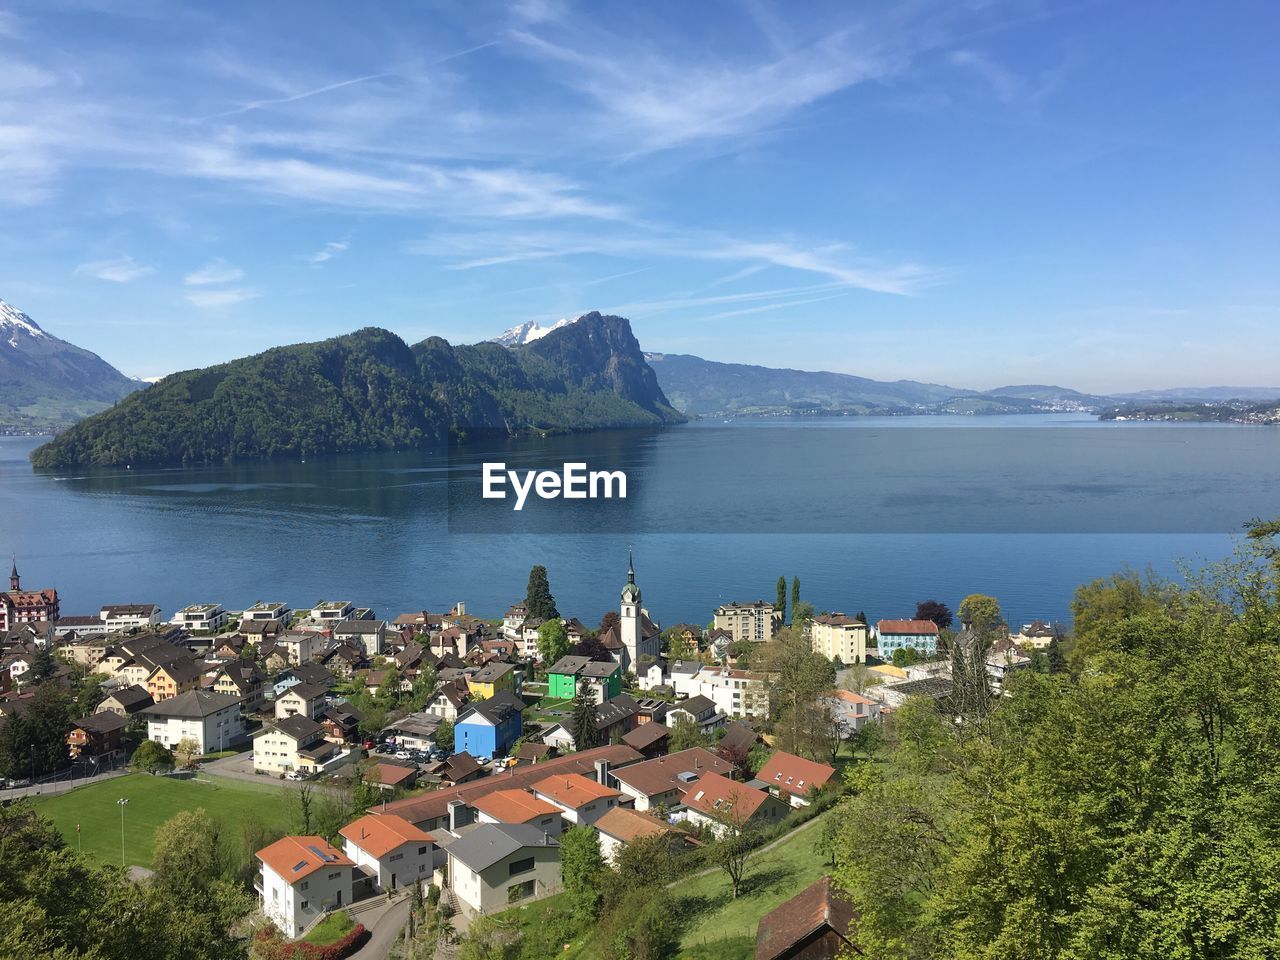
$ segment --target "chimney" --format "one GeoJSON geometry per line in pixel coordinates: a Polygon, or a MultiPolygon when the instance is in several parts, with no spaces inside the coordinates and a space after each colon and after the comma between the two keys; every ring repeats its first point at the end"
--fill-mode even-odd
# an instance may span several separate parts
{"type": "Polygon", "coordinates": [[[700,757],[695,756],[694,761],[694,769],[700,769],[701,763],[700,757]]]}
{"type": "Polygon", "coordinates": [[[603,786],[608,786],[609,761],[606,759],[596,759],[594,763],[596,777],[596,781],[603,786]]]}
{"type": "Polygon", "coordinates": [[[462,822],[462,811],[466,804],[459,800],[453,800],[448,803],[448,828],[451,833],[456,833],[457,829],[464,825],[462,822]]]}

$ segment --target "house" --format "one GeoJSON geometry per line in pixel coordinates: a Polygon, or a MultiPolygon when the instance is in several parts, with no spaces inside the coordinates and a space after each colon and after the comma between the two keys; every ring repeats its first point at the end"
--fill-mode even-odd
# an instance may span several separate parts
{"type": "MultiPolygon", "coordinates": [[[[443,785],[455,785],[475,780],[483,775],[484,770],[480,763],[470,754],[464,751],[452,755],[437,765],[433,772],[440,780],[443,785]]],[[[432,767],[427,769],[432,772],[432,767]]]]}
{"type": "Polygon", "coordinates": [[[939,632],[937,625],[933,621],[913,619],[909,620],[880,620],[876,627],[878,656],[886,661],[891,660],[896,650],[911,648],[921,655],[930,657],[936,655],[939,632]]]}
{"type": "Polygon", "coordinates": [[[27,590],[22,589],[15,559],[11,568],[9,592],[0,593],[0,633],[9,630],[18,624],[43,622],[51,624],[60,619],[60,603],[56,589],[50,588],[27,590]]]}
{"type": "Polygon", "coordinates": [[[190,690],[195,689],[203,671],[201,665],[192,658],[188,657],[157,666],[146,679],[146,688],[156,703],[175,697],[190,690]]]}
{"type": "Polygon", "coordinates": [[[364,718],[363,713],[345,702],[337,702],[328,705],[322,710],[317,718],[324,730],[325,739],[340,744],[356,742],[359,738],[359,724],[364,718]]]}
{"type": "Polygon", "coordinates": [[[332,633],[333,639],[340,644],[346,643],[363,651],[367,659],[382,655],[387,635],[387,623],[381,620],[347,620],[334,627],[332,633]]]}
{"type": "Polygon", "coordinates": [[[356,609],[351,601],[327,601],[321,600],[311,609],[309,619],[327,629],[331,629],[339,624],[351,619],[356,615],[356,609]]]}
{"type": "Polygon", "coordinates": [[[715,609],[713,617],[713,629],[728,631],[732,638],[731,642],[746,641],[761,643],[772,640],[777,629],[781,624],[781,616],[773,605],[762,600],[749,603],[735,603],[723,604],[715,609]]]}
{"type": "Polygon", "coordinates": [[[731,758],[741,758],[745,760],[759,739],[759,735],[753,726],[745,720],[735,720],[725,725],[724,733],[717,745],[717,750],[721,755],[731,758]]]}
{"type": "Polygon", "coordinates": [[[256,664],[236,661],[225,666],[215,679],[212,689],[218,693],[240,697],[243,702],[243,710],[247,713],[255,713],[265,707],[264,676],[256,664]]]}
{"type": "Polygon", "coordinates": [[[467,676],[468,691],[473,699],[490,699],[503,691],[517,696],[520,690],[518,673],[512,663],[494,662],[467,676]]]}
{"type": "Polygon", "coordinates": [[[718,668],[704,668],[696,675],[696,694],[710,699],[720,713],[732,718],[749,717],[768,718],[770,705],[768,692],[761,678],[745,671],[722,666],[718,668]]]}
{"type": "Polygon", "coordinates": [[[812,651],[829,659],[847,665],[866,662],[866,658],[869,629],[865,620],[855,617],[851,618],[842,613],[824,613],[816,616],[807,622],[812,651]]]}
{"type": "Polygon", "coordinates": [[[1027,649],[1040,650],[1047,649],[1054,639],[1058,637],[1060,631],[1053,623],[1037,619],[1022,626],[1017,634],[1010,633],[1009,639],[1019,646],[1027,649]]]}
{"type": "Polygon", "coordinates": [[[859,916],[849,899],[836,890],[831,877],[824,877],[759,919],[753,960],[834,960],[839,957],[863,955],[853,938],[859,916]]]}
{"type": "Polygon", "coordinates": [[[738,769],[733,763],[701,747],[696,747],[669,755],[612,770],[611,775],[622,794],[632,800],[636,810],[644,811],[662,807],[670,808],[680,803],[685,792],[709,772],[733,777],[738,769]]]}
{"type": "Polygon", "coordinates": [[[273,684],[273,696],[277,698],[283,694],[289,687],[301,684],[322,685],[327,688],[333,685],[336,678],[324,667],[317,663],[305,663],[292,666],[282,671],[273,684]]]}
{"type": "Polygon", "coordinates": [[[373,878],[375,888],[380,891],[391,891],[416,882],[429,881],[432,874],[434,843],[426,833],[408,821],[396,815],[371,816],[367,814],[341,828],[340,833],[344,840],[344,854],[354,862],[355,866],[373,878]]]}
{"type": "Polygon", "coordinates": [[[519,601],[509,607],[503,616],[501,634],[509,640],[523,643],[523,635],[522,628],[527,616],[527,607],[524,601],[519,601]]]}
{"type": "Polygon", "coordinates": [[[460,907],[470,915],[490,913],[507,909],[512,905],[547,896],[561,889],[561,877],[558,841],[546,832],[526,824],[481,824],[448,844],[448,885],[460,907]]]}
{"type": "Polygon", "coordinates": [[[260,645],[267,641],[276,641],[286,632],[286,624],[283,620],[275,619],[242,620],[238,631],[247,641],[260,645]]]}
{"type": "Polygon", "coordinates": [[[812,799],[814,792],[821,789],[836,773],[833,767],[781,751],[776,751],[757,773],[756,779],[765,783],[771,793],[794,807],[806,806],[812,799]]]}
{"type": "Polygon", "coordinates": [[[655,817],[628,807],[614,806],[593,823],[599,835],[600,852],[606,863],[612,863],[620,849],[636,840],[659,836],[676,837],[679,832],[669,824],[655,817]]]}
{"type": "Polygon", "coordinates": [[[362,649],[347,643],[343,643],[321,656],[321,662],[325,668],[337,677],[346,680],[352,678],[359,669],[367,663],[367,658],[362,649]]]}
{"type": "Polygon", "coordinates": [[[651,722],[639,725],[622,736],[622,742],[636,750],[649,759],[660,756],[666,753],[670,735],[670,728],[663,723],[651,722]]]}
{"type": "Polygon", "coordinates": [[[385,792],[393,792],[397,789],[410,789],[416,784],[418,775],[418,767],[388,762],[378,762],[370,765],[366,782],[375,782],[385,792]]]}
{"type": "Polygon", "coordinates": [[[258,601],[243,611],[240,623],[240,629],[243,633],[245,626],[249,624],[274,621],[280,623],[287,623],[291,617],[292,612],[287,604],[283,602],[276,602],[258,601]]]}
{"type": "Polygon", "coordinates": [[[729,648],[733,641],[733,634],[727,630],[713,628],[707,632],[704,639],[707,651],[716,662],[723,663],[729,659],[729,648]]]}
{"type": "Polygon", "coordinates": [[[106,696],[97,706],[94,712],[112,712],[124,717],[128,717],[153,705],[154,700],[143,686],[129,686],[120,688],[106,696]]]}
{"type": "Polygon", "coordinates": [[[608,810],[617,806],[622,796],[620,792],[585,776],[575,773],[551,775],[533,784],[531,789],[534,796],[559,808],[565,820],[577,825],[591,825],[608,810]]]}
{"type": "Polygon", "coordinates": [[[253,767],[255,772],[281,774],[296,771],[312,773],[341,766],[351,758],[351,754],[325,738],[324,729],[321,724],[303,715],[293,715],[287,718],[268,722],[253,736],[253,767]]]}
{"type": "Polygon", "coordinates": [[[314,921],[326,913],[349,904],[352,898],[354,862],[321,837],[313,836],[287,836],[258,851],[256,855],[262,865],[260,881],[254,885],[261,897],[263,911],[289,939],[297,937],[314,921]]]}
{"type": "Polygon", "coordinates": [[[66,738],[70,756],[73,760],[110,756],[119,751],[123,743],[123,736],[128,723],[127,717],[110,711],[104,711],[86,716],[76,720],[66,738]]]}
{"type": "Polygon", "coordinates": [[[676,703],[668,709],[667,722],[674,729],[677,724],[683,720],[695,725],[699,733],[709,733],[724,725],[726,721],[725,715],[719,711],[714,701],[703,695],[698,695],[676,703]]]}
{"type": "Polygon", "coordinates": [[[161,623],[161,608],[154,604],[115,604],[100,607],[99,618],[103,629],[112,632],[120,632],[157,626],[161,623]]]}
{"type": "Polygon", "coordinates": [[[521,699],[507,690],[488,698],[472,702],[457,718],[454,728],[454,749],[456,753],[468,752],[473,756],[486,757],[506,756],[512,744],[522,735],[522,715],[525,705],[521,699]]]}
{"type": "Polygon", "coordinates": [[[438,687],[434,697],[426,707],[427,712],[443,720],[455,722],[459,713],[464,709],[470,698],[470,691],[464,679],[456,681],[443,683],[438,687]]]}
{"type": "Polygon", "coordinates": [[[390,725],[386,730],[393,734],[397,743],[401,746],[409,749],[426,750],[435,748],[435,738],[441,721],[431,714],[419,712],[404,717],[390,725]]]}
{"type": "Polygon", "coordinates": [[[239,698],[204,690],[190,690],[173,698],[157,703],[141,711],[147,718],[147,737],[171,748],[187,737],[194,740],[200,754],[221,751],[239,743],[244,738],[245,730],[239,698]]]}
{"type": "Polygon", "coordinates": [[[276,639],[276,649],[284,652],[290,665],[301,665],[313,660],[322,650],[322,640],[316,633],[309,631],[291,630],[281,633],[276,639]]]}
{"type": "Polygon", "coordinates": [[[521,765],[533,765],[559,756],[558,750],[548,744],[526,741],[520,745],[512,756],[521,765]]]}
{"type": "Polygon", "coordinates": [[[328,688],[319,684],[301,683],[288,688],[275,700],[274,711],[276,718],[281,719],[298,714],[314,719],[325,705],[328,688]]]}
{"type": "Polygon", "coordinates": [[[192,633],[216,633],[228,623],[229,615],[222,605],[214,603],[188,605],[177,611],[169,623],[192,633]]]}
{"type": "Polygon", "coordinates": [[[683,799],[688,819],[696,825],[703,826],[716,833],[766,826],[785,818],[790,808],[786,803],[764,791],[711,772],[703,776],[687,791],[683,799]]]}
{"type": "Polygon", "coordinates": [[[580,689],[584,688],[598,704],[621,695],[621,666],[612,661],[595,661],[586,657],[567,655],[555,663],[548,672],[548,698],[570,700],[577,696],[580,689]]]}
{"type": "Polygon", "coordinates": [[[831,709],[834,716],[842,727],[842,735],[846,738],[860,731],[867,722],[880,720],[881,706],[879,702],[847,690],[836,690],[821,700],[821,704],[831,709]]]}
{"type": "MultiPolygon", "coordinates": [[[[636,701],[628,695],[624,694],[595,706],[594,721],[597,742],[609,742],[621,737],[636,725],[639,709],[636,701]]],[[[561,750],[574,750],[578,747],[575,725],[576,719],[570,715],[542,735],[543,743],[561,750]]]]}
{"type": "Polygon", "coordinates": [[[1000,693],[1008,677],[1018,670],[1030,668],[1032,662],[1030,657],[1023,653],[1020,647],[1010,638],[1001,638],[993,643],[987,650],[985,658],[985,669],[991,680],[990,685],[993,693],[1000,693]]]}
{"type": "Polygon", "coordinates": [[[561,808],[527,790],[519,789],[494,790],[476,799],[470,804],[476,815],[476,822],[487,823],[527,824],[557,837],[562,834],[563,820],[561,808]]]}

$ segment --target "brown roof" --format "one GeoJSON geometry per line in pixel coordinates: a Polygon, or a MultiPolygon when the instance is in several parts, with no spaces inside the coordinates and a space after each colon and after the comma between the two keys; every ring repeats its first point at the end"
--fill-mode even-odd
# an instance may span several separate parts
{"type": "Polygon", "coordinates": [[[716,819],[731,819],[745,824],[770,798],[769,793],[713,773],[702,776],[694,785],[689,787],[683,798],[685,805],[716,819]]]}
{"type": "Polygon", "coordinates": [[[611,772],[616,779],[649,797],[676,789],[683,791],[699,778],[709,773],[733,773],[737,769],[735,765],[703,748],[695,747],[666,756],[650,760],[611,772]],[[681,779],[681,774],[690,775],[687,779],[681,779]]]}
{"type": "Polygon", "coordinates": [[[526,823],[544,816],[561,813],[560,809],[524,790],[518,789],[506,789],[495,791],[472,801],[471,805],[477,810],[502,823],[526,823]]]}
{"type": "Polygon", "coordinates": [[[595,760],[606,760],[613,768],[643,759],[637,751],[624,745],[610,745],[547,760],[531,765],[519,766],[506,772],[473,782],[419,796],[399,799],[372,812],[396,813],[416,823],[442,818],[447,815],[449,802],[459,800],[470,804],[480,797],[497,790],[527,787],[549,775],[570,772],[593,773],[595,760]]]}
{"type": "Polygon", "coordinates": [[[599,831],[625,843],[631,842],[639,838],[672,833],[674,829],[668,824],[653,817],[626,807],[613,807],[593,824],[599,831]]]}
{"type": "Polygon", "coordinates": [[[416,768],[386,763],[375,763],[374,768],[381,785],[392,787],[398,786],[416,775],[416,768]]]}
{"type": "Polygon", "coordinates": [[[640,725],[623,735],[622,739],[623,743],[642,751],[652,746],[670,735],[670,728],[659,722],[652,721],[640,725]]]}
{"type": "Polygon", "coordinates": [[[788,955],[814,935],[829,928],[851,946],[855,954],[861,955],[862,951],[849,939],[857,914],[852,904],[836,890],[830,877],[824,877],[761,918],[758,925],[754,960],[777,960],[788,955]]]}
{"type": "Polygon", "coordinates": [[[366,815],[340,828],[341,835],[371,856],[379,858],[408,843],[428,844],[432,842],[427,834],[405,819],[395,815],[380,816],[366,815]]]}
{"type": "Polygon", "coordinates": [[[761,768],[757,774],[757,779],[764,781],[771,787],[801,796],[806,796],[814,790],[824,785],[835,773],[833,767],[781,751],[776,751],[761,768]]]}
{"type": "Polygon", "coordinates": [[[309,835],[305,836],[286,836],[257,852],[256,857],[291,884],[306,877],[318,869],[335,866],[342,867],[354,866],[353,862],[320,836],[309,835]]]}
{"type": "Polygon", "coordinates": [[[549,776],[533,784],[531,789],[571,809],[577,809],[595,800],[620,796],[619,791],[605,786],[592,779],[577,773],[568,773],[549,776]]]}
{"type": "Polygon", "coordinates": [[[878,634],[915,635],[937,635],[939,631],[937,626],[932,620],[882,620],[877,623],[877,630],[878,634]]]}

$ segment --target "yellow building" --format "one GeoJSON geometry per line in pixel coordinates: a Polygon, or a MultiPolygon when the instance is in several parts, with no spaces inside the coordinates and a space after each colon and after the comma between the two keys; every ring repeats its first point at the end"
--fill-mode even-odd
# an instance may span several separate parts
{"type": "Polygon", "coordinates": [[[500,692],[506,691],[518,696],[520,694],[517,673],[513,664],[494,661],[467,677],[468,689],[472,699],[488,699],[500,692]]]}
{"type": "Polygon", "coordinates": [[[838,659],[843,664],[865,663],[868,634],[868,626],[864,621],[849,617],[842,613],[819,614],[808,622],[812,650],[833,661],[838,659]]]}

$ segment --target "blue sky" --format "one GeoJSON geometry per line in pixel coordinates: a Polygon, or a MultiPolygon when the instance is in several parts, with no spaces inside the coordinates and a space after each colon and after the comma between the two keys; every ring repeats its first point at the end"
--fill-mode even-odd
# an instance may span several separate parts
{"type": "Polygon", "coordinates": [[[1275,4],[984,2],[647,3],[180,3],[0,2],[0,294],[54,333],[94,350],[131,375],[152,376],[369,325],[387,326],[412,342],[434,333],[459,343],[484,339],[528,318],[550,321],[592,309],[626,314],[645,348],[712,358],[980,387],[1046,381],[1092,390],[1280,382],[1280,73],[1272,46],[1280,20],[1275,4]]]}

